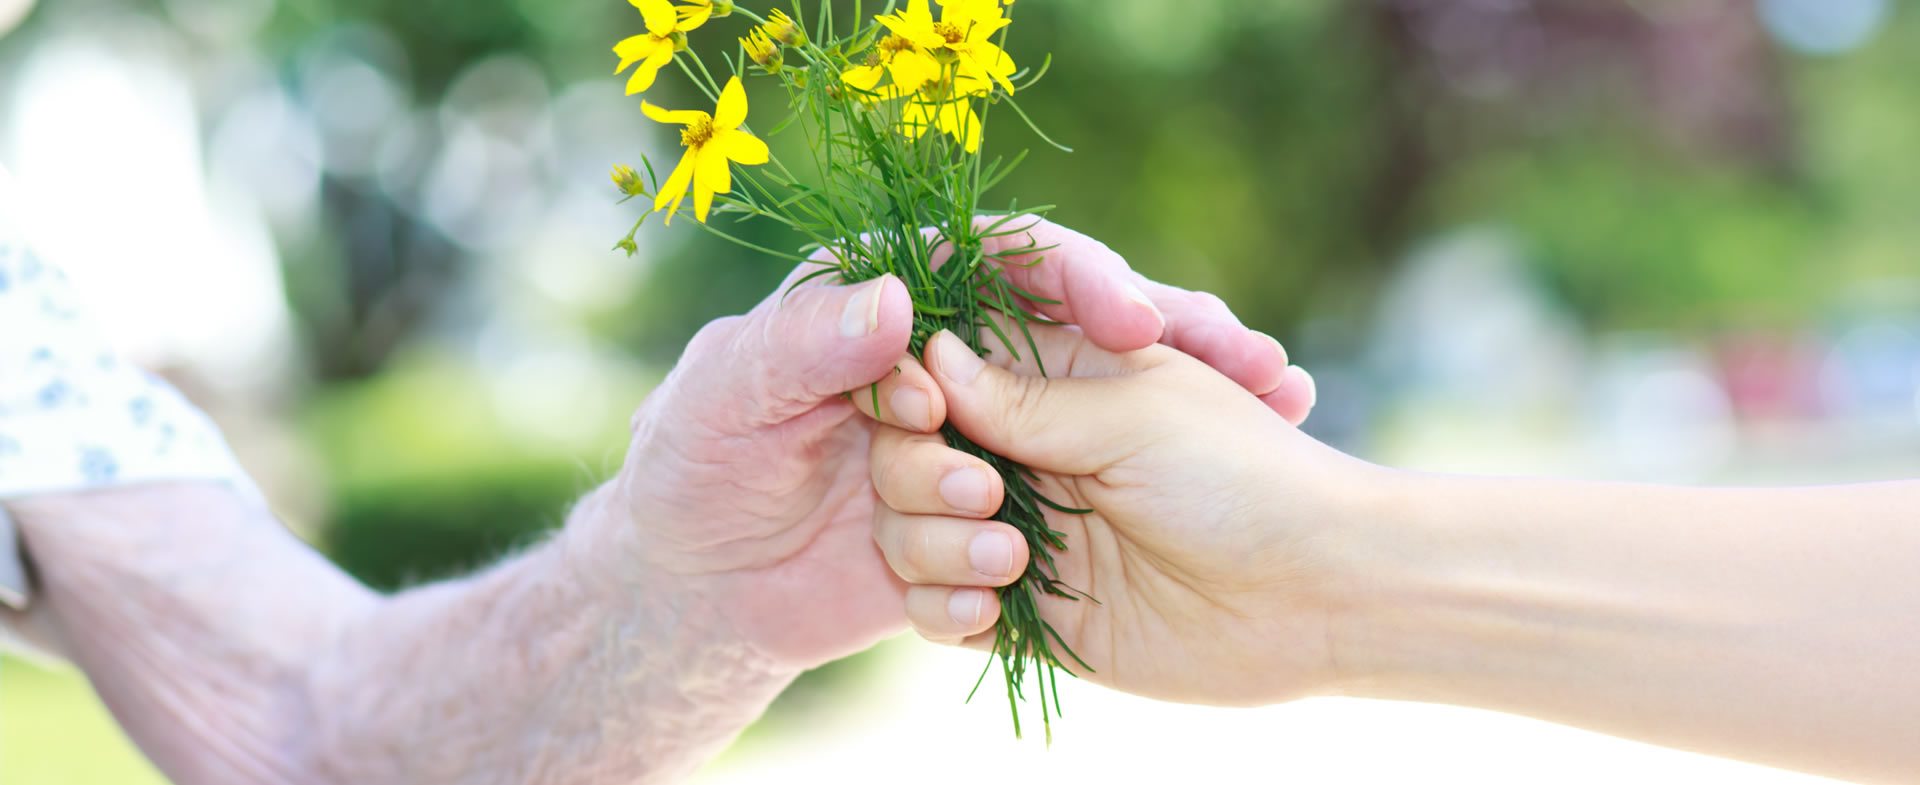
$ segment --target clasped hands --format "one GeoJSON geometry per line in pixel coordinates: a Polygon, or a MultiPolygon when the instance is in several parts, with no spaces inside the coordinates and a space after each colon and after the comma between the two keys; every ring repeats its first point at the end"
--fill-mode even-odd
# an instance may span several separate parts
{"type": "Polygon", "coordinates": [[[637,560],[691,584],[736,631],[779,667],[806,668],[865,648],[908,622],[930,640],[983,646],[999,610],[992,588],[1010,583],[1030,561],[1023,537],[990,518],[1004,493],[999,476],[976,458],[947,448],[935,432],[948,419],[971,440],[1035,469],[1042,493],[1093,515],[1049,514],[1069,543],[1057,577],[1099,599],[1097,603],[1045,598],[1041,611],[1094,670],[1081,676],[1155,698],[1211,703],[1271,702],[1314,690],[1329,673],[1324,603],[1312,584],[1314,539],[1331,516],[1322,497],[1337,473],[1361,466],[1295,430],[1314,404],[1314,384],[1273,339],[1243,326],[1218,298],[1145,281],[1104,245],[1055,225],[1032,227],[1034,246],[1054,246],[1037,263],[1004,268],[1018,287],[1059,303],[1036,306],[1038,313],[1065,326],[1036,326],[1032,333],[1050,377],[1004,350],[982,360],[950,333],[933,337],[923,366],[907,354],[912,307],[903,283],[889,277],[846,287],[820,281],[778,290],[748,315],[718,320],[699,333],[674,371],[637,413],[627,468],[613,486],[639,522],[629,531],[637,560]]]}

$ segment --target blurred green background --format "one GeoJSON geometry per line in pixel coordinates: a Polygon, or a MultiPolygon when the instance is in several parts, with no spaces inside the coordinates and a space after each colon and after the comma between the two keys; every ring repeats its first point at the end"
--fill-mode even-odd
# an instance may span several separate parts
{"type": "MultiPolygon", "coordinates": [[[[1035,153],[999,195],[1061,205],[1053,218],[1104,240],[1150,277],[1222,295],[1250,326],[1278,335],[1322,383],[1314,434],[1372,458],[1455,468],[1515,464],[1627,477],[1784,479],[1904,471],[1920,440],[1920,259],[1920,93],[1920,14],[1884,0],[1031,0],[1019,4],[1010,51],[1026,65],[1053,53],[1052,72],[1022,103],[1073,155],[1057,153],[1005,122],[988,133],[993,151],[1035,153]]],[[[76,271],[133,355],[168,374],[221,421],[290,523],[351,572],[388,589],[481,565],[562,522],[568,503],[618,467],[630,412],[703,321],[751,307],[787,270],[683,227],[650,226],[634,259],[609,250],[636,214],[615,204],[606,168],[677,144],[621,94],[608,47],[640,26],[626,2],[525,0],[0,0],[0,126],[0,159],[48,210],[49,254],[76,271]]],[[[16,783],[152,782],[73,675],[8,662],[0,695],[0,782],[16,783]]],[[[859,662],[797,687],[784,713],[833,702],[859,662]]],[[[695,35],[695,46],[727,45],[746,25],[732,18],[695,35]]],[[[671,71],[651,98],[667,105],[695,102],[671,71]]],[[[759,226],[756,240],[795,243],[759,226]]]]}

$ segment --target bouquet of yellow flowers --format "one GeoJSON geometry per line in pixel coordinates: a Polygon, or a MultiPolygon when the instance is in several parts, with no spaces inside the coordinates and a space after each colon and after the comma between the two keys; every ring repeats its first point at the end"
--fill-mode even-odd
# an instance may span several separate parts
{"type": "MultiPolygon", "coordinates": [[[[763,15],[725,0],[629,0],[639,11],[646,30],[614,46],[629,96],[647,91],[665,67],[674,66],[714,103],[714,112],[668,109],[643,101],[641,109],[651,120],[679,126],[684,153],[662,181],[644,158],[645,177],[630,166],[616,166],[611,177],[626,197],[651,203],[617,247],[633,254],[635,232],[655,212],[669,224],[692,192],[694,219],[708,232],[772,257],[821,266],[804,280],[833,274],[849,284],[891,274],[904,280],[914,304],[913,354],[941,329],[953,331],[979,353],[1036,351],[1028,331],[1034,305],[1052,303],[1012,284],[1000,265],[1037,263],[1049,249],[1032,243],[987,254],[986,242],[1024,234],[1047,207],[983,209],[982,199],[1025,155],[987,160],[980,150],[989,114],[1003,105],[1050,145],[1013,98],[1047,69],[1022,70],[1004,49],[1013,0],[941,0],[937,19],[927,0],[884,3],[873,17],[854,0],[849,23],[822,0],[810,16],[799,0],[791,0],[792,14],[773,8],[763,15]],[[809,159],[788,167],[750,127],[743,77],[777,80],[787,96],[787,115],[764,132],[769,135],[799,130],[809,159]],[[738,14],[754,24],[715,70],[689,45],[689,37],[716,18],[738,14]],[[763,219],[788,227],[804,244],[793,253],[760,246],[713,224],[715,213],[738,220],[763,219]]],[[[1065,547],[1063,536],[1046,523],[1045,509],[1084,514],[1051,501],[1031,486],[1027,468],[977,447],[948,425],[941,433],[950,445],[986,459],[1005,479],[1005,503],[995,517],[1022,531],[1035,558],[1022,578],[998,591],[1003,608],[992,651],[1004,674],[1016,735],[1020,730],[1018,707],[1032,674],[1047,729],[1058,710],[1057,675],[1065,657],[1086,668],[1038,613],[1036,598],[1042,593],[1068,598],[1086,597],[1055,579],[1054,552],[1065,547]]]]}

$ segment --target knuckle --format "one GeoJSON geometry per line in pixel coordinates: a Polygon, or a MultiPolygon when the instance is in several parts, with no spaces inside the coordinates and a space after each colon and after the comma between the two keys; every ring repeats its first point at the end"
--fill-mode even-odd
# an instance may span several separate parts
{"type": "Polygon", "coordinates": [[[724,350],[739,331],[746,317],[740,316],[729,316],[713,320],[700,328],[689,342],[685,353],[690,357],[706,355],[724,350]]]}
{"type": "Polygon", "coordinates": [[[930,544],[921,527],[915,526],[909,517],[887,509],[876,522],[875,539],[892,570],[902,579],[910,583],[921,583],[929,579],[932,554],[930,544]]]}
{"type": "Polygon", "coordinates": [[[894,457],[873,468],[873,481],[876,492],[887,507],[898,507],[900,500],[899,488],[901,484],[900,474],[904,471],[903,465],[905,461],[896,453],[894,457]]]}
{"type": "Polygon", "coordinates": [[[917,564],[910,537],[906,536],[906,518],[895,511],[884,510],[876,521],[874,538],[888,564],[899,577],[913,583],[917,577],[917,564]]]}
{"type": "Polygon", "coordinates": [[[927,537],[922,534],[904,534],[896,539],[902,563],[907,568],[903,576],[910,580],[926,578],[930,573],[931,561],[933,554],[927,537]]]}
{"type": "Polygon", "coordinates": [[[1196,292],[1191,295],[1197,310],[1215,315],[1231,315],[1231,310],[1225,301],[1215,294],[1208,292],[1196,292]]]}
{"type": "Polygon", "coordinates": [[[902,491],[912,476],[918,447],[927,440],[902,436],[897,429],[883,428],[875,438],[871,456],[873,464],[870,469],[875,488],[883,500],[891,506],[898,506],[902,491]]]}

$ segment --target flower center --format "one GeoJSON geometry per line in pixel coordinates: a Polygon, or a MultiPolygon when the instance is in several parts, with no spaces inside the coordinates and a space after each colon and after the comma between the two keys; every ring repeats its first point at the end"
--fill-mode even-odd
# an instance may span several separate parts
{"type": "Polygon", "coordinates": [[[698,149],[711,140],[716,132],[711,118],[702,118],[687,124],[681,133],[681,139],[684,146],[694,149],[698,149]]]}
{"type": "Polygon", "coordinates": [[[933,29],[936,34],[942,36],[948,44],[956,44],[965,41],[965,34],[958,26],[947,22],[939,22],[934,24],[933,29]]]}
{"type": "Polygon", "coordinates": [[[911,41],[898,35],[890,35],[878,42],[877,49],[885,56],[889,57],[898,53],[914,51],[915,47],[911,41]]]}

